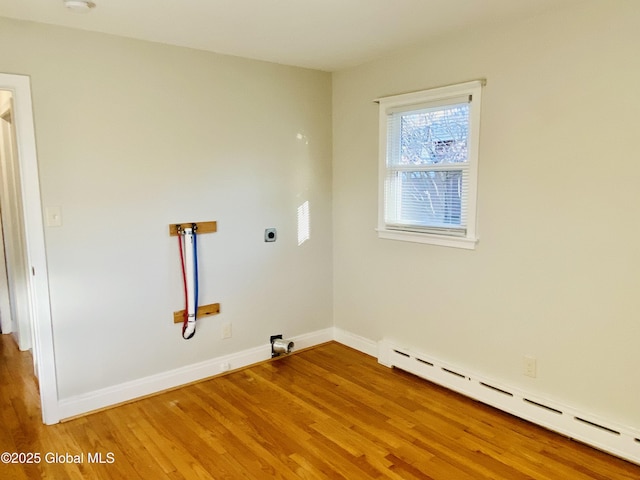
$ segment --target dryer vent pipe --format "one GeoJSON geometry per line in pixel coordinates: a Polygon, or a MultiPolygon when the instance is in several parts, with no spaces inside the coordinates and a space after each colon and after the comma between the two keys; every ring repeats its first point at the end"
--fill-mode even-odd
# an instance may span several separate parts
{"type": "Polygon", "coordinates": [[[272,357],[278,356],[282,354],[289,354],[294,347],[294,342],[290,340],[286,339],[278,338],[272,339],[272,357]]]}

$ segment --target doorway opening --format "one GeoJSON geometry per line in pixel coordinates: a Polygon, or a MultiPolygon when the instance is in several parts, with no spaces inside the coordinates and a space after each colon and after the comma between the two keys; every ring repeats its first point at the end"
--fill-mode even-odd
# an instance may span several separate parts
{"type": "Polygon", "coordinates": [[[24,221],[22,213],[22,196],[20,184],[18,157],[13,106],[13,93],[4,89],[0,94],[0,222],[2,229],[2,255],[0,259],[0,326],[5,334],[9,333],[13,335],[22,351],[32,349],[31,327],[29,311],[28,268],[24,244],[24,221]]]}
{"type": "Polygon", "coordinates": [[[0,324],[3,334],[13,334],[21,350],[31,350],[34,363],[34,370],[39,386],[43,422],[47,424],[58,423],[59,418],[48,279],[38,169],[37,163],[30,80],[28,76],[20,75],[0,74],[0,213],[2,240],[0,255],[0,324]]]}

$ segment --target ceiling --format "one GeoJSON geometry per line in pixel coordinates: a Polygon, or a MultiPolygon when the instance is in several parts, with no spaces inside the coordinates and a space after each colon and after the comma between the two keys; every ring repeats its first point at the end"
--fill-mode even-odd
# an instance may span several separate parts
{"type": "Polygon", "coordinates": [[[328,71],[335,71],[372,60],[399,48],[420,43],[452,31],[521,19],[585,0],[93,0],[97,7],[87,14],[73,13],[65,9],[62,0],[0,0],[0,16],[64,26],[268,61],[328,71]]]}

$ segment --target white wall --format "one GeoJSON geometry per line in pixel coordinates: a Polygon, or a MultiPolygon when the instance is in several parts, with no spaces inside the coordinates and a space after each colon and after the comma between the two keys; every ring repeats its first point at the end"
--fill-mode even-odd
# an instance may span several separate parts
{"type": "Polygon", "coordinates": [[[638,375],[640,327],[640,261],[638,209],[640,204],[640,164],[637,153],[640,71],[637,48],[640,43],[640,9],[634,0],[587,1],[580,7],[548,14],[510,25],[460,33],[333,75],[334,184],[334,320],[337,327],[374,340],[387,338],[494,379],[636,428],[640,427],[640,379],[638,375]],[[472,251],[378,239],[375,232],[377,200],[377,107],[374,98],[482,78],[488,79],[483,95],[479,182],[479,245],[472,251]],[[538,357],[538,378],[522,376],[522,355],[538,357]]]}
{"type": "Polygon", "coordinates": [[[42,192],[44,206],[61,206],[63,227],[46,227],[56,365],[61,400],[261,345],[268,349],[269,334],[293,336],[332,326],[331,201],[331,76],[324,73],[97,34],[0,18],[0,72],[30,74],[42,192]],[[219,233],[200,236],[200,304],[221,302],[221,315],[201,320],[195,337],[189,341],[182,340],[179,326],[172,323],[172,313],[183,308],[177,239],[168,235],[169,223],[217,220],[219,233]],[[311,240],[297,247],[296,207],[308,199],[311,207],[311,240]],[[263,234],[266,227],[278,227],[278,242],[264,244],[263,234]],[[233,339],[221,340],[221,322],[232,322],[233,339]]]}

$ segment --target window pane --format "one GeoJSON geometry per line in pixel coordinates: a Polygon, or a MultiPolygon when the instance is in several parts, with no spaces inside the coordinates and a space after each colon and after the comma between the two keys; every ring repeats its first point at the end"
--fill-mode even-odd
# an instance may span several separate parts
{"type": "Polygon", "coordinates": [[[421,165],[454,164],[468,161],[469,109],[470,104],[466,103],[398,114],[394,114],[400,119],[400,154],[398,160],[400,165],[421,165]]]}
{"type": "Polygon", "coordinates": [[[395,218],[388,218],[387,222],[392,224],[413,225],[424,227],[453,227],[464,228],[466,224],[463,203],[467,188],[465,171],[459,170],[437,171],[405,171],[392,173],[396,180],[391,179],[388,185],[392,191],[388,191],[387,201],[395,203],[395,218]]]}

